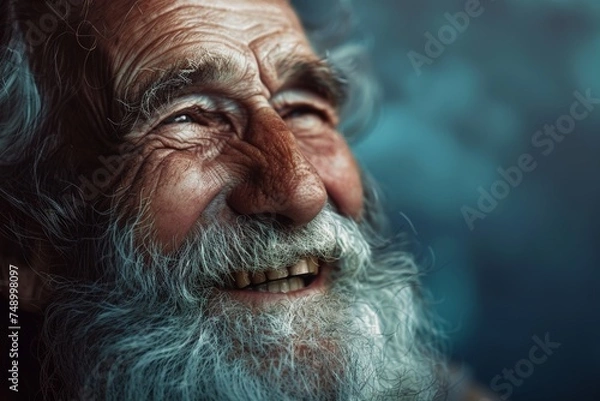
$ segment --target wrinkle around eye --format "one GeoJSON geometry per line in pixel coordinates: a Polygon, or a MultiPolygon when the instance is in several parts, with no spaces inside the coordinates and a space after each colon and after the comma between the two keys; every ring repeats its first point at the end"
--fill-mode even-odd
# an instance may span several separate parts
{"type": "Polygon", "coordinates": [[[325,129],[334,129],[323,118],[316,114],[305,114],[301,115],[292,117],[284,118],[284,120],[291,131],[297,134],[305,132],[316,133],[322,132],[325,129]]]}
{"type": "Polygon", "coordinates": [[[274,99],[272,103],[280,115],[289,125],[297,121],[308,119],[320,120],[322,125],[327,126],[332,129],[336,128],[339,122],[338,111],[334,106],[325,100],[306,91],[301,90],[299,91],[289,91],[281,93],[274,99]]]}
{"type": "Polygon", "coordinates": [[[217,128],[223,131],[239,129],[239,122],[243,121],[244,114],[238,105],[230,99],[212,94],[189,93],[173,98],[141,117],[126,136],[131,139],[143,138],[151,133],[161,131],[164,126],[173,125],[193,125],[206,126],[210,128],[217,128]],[[176,121],[183,117],[184,121],[176,121]]]}
{"type": "Polygon", "coordinates": [[[295,107],[289,106],[279,113],[290,130],[297,136],[318,135],[322,135],[328,132],[334,132],[336,128],[336,117],[329,112],[320,107],[315,107],[311,105],[302,104],[295,107]]]}
{"type": "Polygon", "coordinates": [[[217,128],[221,130],[230,130],[233,126],[231,118],[229,118],[225,112],[218,110],[208,111],[201,107],[196,106],[192,106],[175,111],[161,121],[158,125],[195,124],[209,128],[217,128]],[[181,121],[184,117],[186,121],[181,121]]]}
{"type": "Polygon", "coordinates": [[[209,117],[205,116],[193,116],[188,113],[182,112],[174,115],[163,120],[148,133],[148,135],[155,135],[166,138],[184,142],[193,142],[199,139],[218,139],[220,140],[229,138],[235,135],[235,129],[227,119],[213,116],[209,117]],[[176,121],[182,119],[185,121],[176,121]]]}
{"type": "Polygon", "coordinates": [[[146,138],[144,146],[145,150],[143,154],[148,155],[158,151],[169,150],[192,153],[205,159],[216,157],[225,147],[232,135],[224,135],[222,134],[210,136],[186,135],[179,135],[175,134],[167,135],[163,133],[154,132],[146,138]]]}

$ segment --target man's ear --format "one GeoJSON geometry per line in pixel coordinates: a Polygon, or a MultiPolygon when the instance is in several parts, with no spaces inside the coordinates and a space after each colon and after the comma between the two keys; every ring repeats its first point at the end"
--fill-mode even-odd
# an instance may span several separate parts
{"type": "Polygon", "coordinates": [[[0,231],[0,292],[2,297],[9,300],[15,299],[15,295],[18,302],[18,308],[28,312],[41,313],[49,298],[49,291],[46,285],[47,279],[47,266],[40,241],[29,250],[23,249],[14,241],[9,238],[0,231]]]}

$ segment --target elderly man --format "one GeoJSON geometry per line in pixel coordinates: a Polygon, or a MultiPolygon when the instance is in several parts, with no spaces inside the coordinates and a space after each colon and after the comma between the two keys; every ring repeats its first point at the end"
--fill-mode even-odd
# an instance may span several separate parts
{"type": "MultiPolygon", "coordinates": [[[[23,343],[26,334],[21,327],[20,356],[9,363],[20,365],[21,384],[27,380],[24,360],[33,353],[41,360],[41,394],[49,399],[101,400],[429,400],[443,396],[444,370],[435,349],[436,331],[421,306],[417,267],[411,254],[378,238],[380,220],[372,191],[367,189],[351,153],[337,127],[348,86],[335,67],[313,51],[293,10],[286,0],[161,0],[21,1],[2,2],[2,71],[0,154],[1,259],[5,294],[17,318],[29,310],[44,317],[38,348],[23,343]]],[[[5,392],[27,391],[18,383],[5,392]]]]}

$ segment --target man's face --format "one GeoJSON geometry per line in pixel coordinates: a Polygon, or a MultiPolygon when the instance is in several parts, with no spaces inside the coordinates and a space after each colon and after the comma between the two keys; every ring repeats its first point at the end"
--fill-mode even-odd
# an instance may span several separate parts
{"type": "Polygon", "coordinates": [[[61,395],[115,399],[204,399],[348,400],[375,397],[398,399],[429,399],[435,390],[432,386],[434,361],[426,350],[414,344],[417,333],[429,332],[428,322],[421,317],[415,289],[417,270],[411,256],[401,251],[379,255],[371,247],[369,233],[362,224],[374,210],[363,209],[363,190],[355,161],[336,127],[344,89],[331,68],[314,54],[288,2],[275,0],[173,1],[94,1],[87,17],[99,28],[97,47],[105,55],[111,75],[109,90],[124,108],[122,125],[128,127],[121,140],[130,145],[126,168],[107,193],[111,209],[100,234],[85,239],[93,244],[66,257],[77,268],[97,273],[59,287],[46,316],[46,338],[55,374],[64,382],[61,395]]]}
{"type": "Polygon", "coordinates": [[[121,185],[133,190],[134,203],[147,198],[148,214],[154,226],[156,238],[166,249],[176,248],[193,227],[215,219],[232,222],[240,215],[274,215],[287,227],[301,226],[312,220],[329,200],[342,214],[357,218],[362,210],[362,189],[357,168],[348,147],[336,129],[342,89],[338,77],[313,52],[289,4],[284,0],[170,1],[151,0],[142,2],[128,1],[95,6],[102,20],[115,35],[100,44],[106,48],[115,79],[115,95],[131,104],[132,109],[146,108],[125,138],[136,145],[139,158],[121,185]],[[183,76],[188,79],[184,82],[172,82],[183,76]]]}

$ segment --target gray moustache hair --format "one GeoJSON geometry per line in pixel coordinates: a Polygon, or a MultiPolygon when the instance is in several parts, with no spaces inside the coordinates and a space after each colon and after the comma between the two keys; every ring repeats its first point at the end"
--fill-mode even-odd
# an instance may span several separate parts
{"type": "MultiPolygon", "coordinates": [[[[114,235],[109,236],[114,239],[102,253],[116,256],[105,260],[109,265],[104,267],[104,271],[109,272],[106,282],[121,284],[129,287],[134,283],[150,286],[170,297],[174,294],[182,294],[181,288],[200,290],[226,286],[228,277],[237,271],[256,272],[293,265],[304,257],[315,257],[330,263],[337,262],[338,268],[347,270],[346,274],[356,275],[359,269],[366,267],[358,261],[369,259],[370,247],[356,222],[337,214],[329,204],[309,223],[303,227],[291,229],[282,226],[273,219],[266,217],[239,217],[235,224],[216,222],[200,227],[195,227],[177,250],[164,254],[158,244],[151,244],[144,249],[135,249],[132,241],[133,228],[126,230],[129,240],[123,240],[123,231],[113,224],[114,235]]],[[[135,292],[141,288],[130,288],[135,292]]],[[[200,298],[206,296],[203,291],[200,298]]]]}

